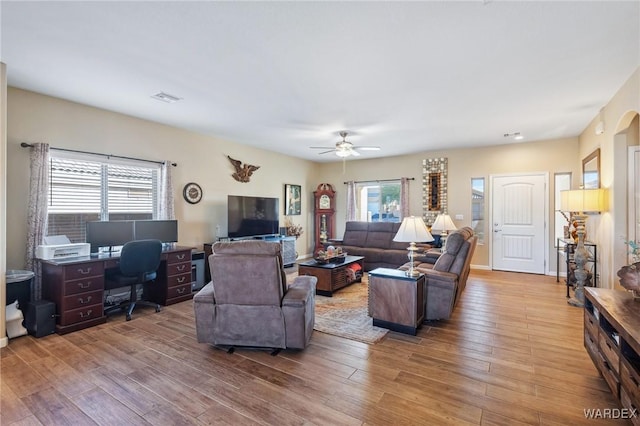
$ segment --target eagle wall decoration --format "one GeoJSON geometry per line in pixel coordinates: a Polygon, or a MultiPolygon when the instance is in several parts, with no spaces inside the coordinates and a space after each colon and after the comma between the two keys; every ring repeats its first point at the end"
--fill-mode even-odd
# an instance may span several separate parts
{"type": "Polygon", "coordinates": [[[250,181],[250,176],[257,170],[261,167],[247,164],[242,164],[242,162],[234,159],[227,155],[227,157],[234,167],[236,171],[232,175],[234,179],[240,182],[244,182],[245,183],[250,181]]]}

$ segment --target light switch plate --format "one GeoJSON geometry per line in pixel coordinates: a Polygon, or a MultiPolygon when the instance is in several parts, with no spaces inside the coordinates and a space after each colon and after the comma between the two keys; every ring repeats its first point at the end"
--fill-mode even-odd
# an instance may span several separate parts
{"type": "Polygon", "coordinates": [[[455,220],[463,220],[463,218],[464,218],[462,214],[456,214],[455,216],[455,220]]]}

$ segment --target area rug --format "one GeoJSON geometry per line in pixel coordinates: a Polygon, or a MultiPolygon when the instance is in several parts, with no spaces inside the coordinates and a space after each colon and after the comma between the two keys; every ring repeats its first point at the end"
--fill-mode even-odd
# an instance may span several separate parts
{"type": "Polygon", "coordinates": [[[368,316],[368,290],[367,275],[365,274],[362,283],[354,283],[335,292],[332,297],[316,295],[314,330],[325,333],[361,342],[373,344],[381,340],[387,334],[388,330],[383,328],[373,326],[372,318],[368,316]]]}

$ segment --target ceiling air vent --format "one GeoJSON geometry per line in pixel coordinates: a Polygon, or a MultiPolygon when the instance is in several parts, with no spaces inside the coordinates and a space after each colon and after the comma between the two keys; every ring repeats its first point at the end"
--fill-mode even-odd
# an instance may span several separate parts
{"type": "Polygon", "coordinates": [[[182,98],[163,92],[160,92],[150,97],[168,103],[174,103],[182,99],[182,98]]]}

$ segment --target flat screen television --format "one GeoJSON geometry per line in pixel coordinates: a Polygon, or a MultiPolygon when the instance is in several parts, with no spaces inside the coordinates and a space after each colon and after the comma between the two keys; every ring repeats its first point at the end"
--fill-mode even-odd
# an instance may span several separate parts
{"type": "Polygon", "coordinates": [[[172,243],[178,241],[178,224],[177,220],[135,220],[135,240],[148,239],[157,239],[164,243],[172,243]]]}
{"type": "Polygon", "coordinates": [[[97,253],[101,247],[107,247],[111,248],[124,245],[126,243],[135,239],[134,226],[134,221],[91,221],[86,223],[86,242],[91,244],[91,253],[97,253]]]}
{"type": "Polygon", "coordinates": [[[279,235],[279,198],[228,195],[227,213],[228,223],[228,237],[233,238],[256,237],[279,235]]]}

